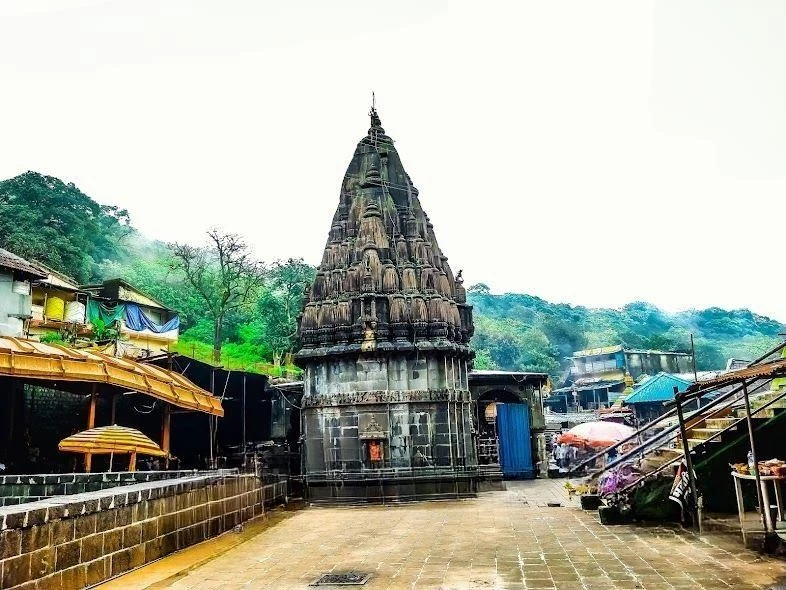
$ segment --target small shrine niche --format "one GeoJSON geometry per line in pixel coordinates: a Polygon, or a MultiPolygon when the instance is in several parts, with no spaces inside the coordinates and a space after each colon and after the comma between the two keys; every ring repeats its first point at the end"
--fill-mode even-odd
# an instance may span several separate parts
{"type": "Polygon", "coordinates": [[[363,461],[369,468],[380,468],[384,467],[384,446],[389,434],[377,421],[373,413],[369,420],[362,428],[359,434],[359,438],[363,441],[364,456],[363,461]]]}

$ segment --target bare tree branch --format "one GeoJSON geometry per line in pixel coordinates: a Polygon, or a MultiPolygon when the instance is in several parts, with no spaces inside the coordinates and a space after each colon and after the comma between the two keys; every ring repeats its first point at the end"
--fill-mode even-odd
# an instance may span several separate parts
{"type": "Polygon", "coordinates": [[[246,244],[238,234],[225,233],[216,228],[211,228],[207,233],[207,245],[200,247],[176,243],[168,245],[172,256],[171,268],[184,274],[187,280],[204,301],[213,321],[213,359],[219,362],[223,336],[223,324],[228,312],[238,309],[249,303],[262,281],[263,265],[253,258],[246,244]]]}

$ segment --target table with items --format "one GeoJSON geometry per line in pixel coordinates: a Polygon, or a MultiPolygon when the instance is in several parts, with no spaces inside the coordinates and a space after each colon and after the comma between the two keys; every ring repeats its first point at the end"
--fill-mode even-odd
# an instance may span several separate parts
{"type": "MultiPolygon", "coordinates": [[[[777,509],[777,521],[784,522],[783,495],[780,483],[786,479],[786,463],[776,459],[759,463],[759,475],[762,509],[766,531],[775,531],[776,527],[770,509],[770,494],[768,488],[772,483],[777,509]]],[[[744,516],[745,511],[742,490],[742,481],[757,481],[757,476],[751,473],[747,465],[741,464],[732,465],[734,469],[731,474],[734,482],[737,506],[743,540],[746,539],[744,516]]]]}

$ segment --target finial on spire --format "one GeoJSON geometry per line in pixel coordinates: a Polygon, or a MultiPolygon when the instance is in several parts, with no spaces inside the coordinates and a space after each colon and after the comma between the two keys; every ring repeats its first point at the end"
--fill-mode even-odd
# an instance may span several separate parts
{"type": "Polygon", "coordinates": [[[376,127],[381,128],[381,121],[376,110],[375,92],[372,90],[372,103],[371,108],[369,112],[369,115],[371,119],[371,124],[372,128],[376,127]]]}

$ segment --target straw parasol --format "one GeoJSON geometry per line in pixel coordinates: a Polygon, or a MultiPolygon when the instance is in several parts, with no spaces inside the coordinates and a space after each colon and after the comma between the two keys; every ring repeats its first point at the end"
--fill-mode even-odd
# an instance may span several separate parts
{"type": "Polygon", "coordinates": [[[89,454],[110,454],[110,472],[113,455],[117,453],[130,453],[129,471],[135,471],[137,453],[155,456],[166,456],[166,452],[155,442],[138,430],[132,428],[114,425],[89,429],[70,436],[60,441],[58,448],[62,451],[89,454]]]}

